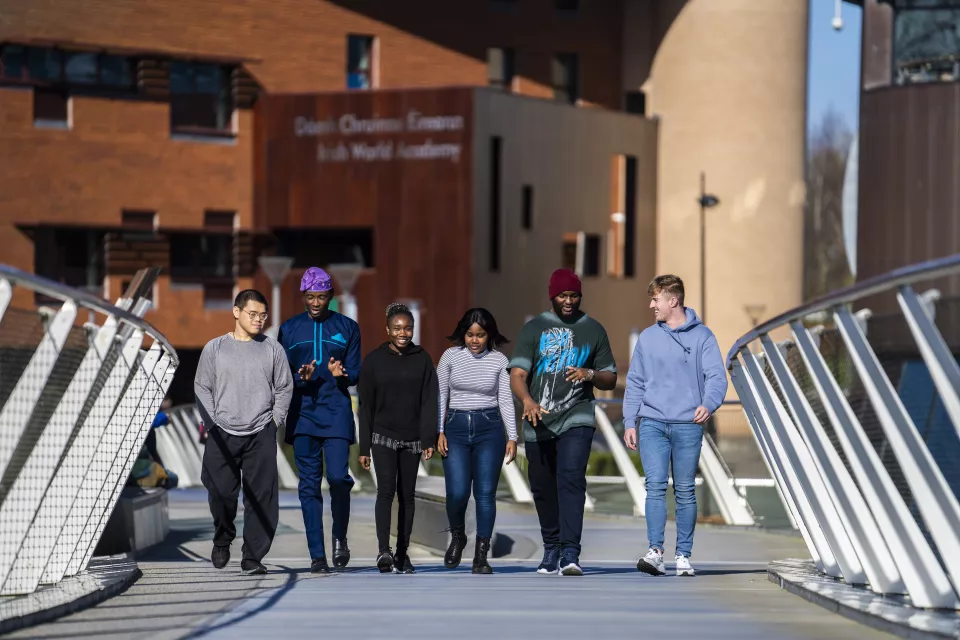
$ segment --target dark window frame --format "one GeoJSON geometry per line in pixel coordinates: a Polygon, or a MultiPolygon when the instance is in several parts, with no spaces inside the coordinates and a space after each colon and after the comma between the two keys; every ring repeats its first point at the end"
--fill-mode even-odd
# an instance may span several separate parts
{"type": "Polygon", "coordinates": [[[236,106],[232,88],[232,78],[235,67],[217,63],[194,60],[176,59],[169,62],[170,110],[170,128],[172,133],[220,137],[235,137],[234,120],[236,106]],[[202,77],[200,70],[210,71],[214,69],[218,70],[217,93],[201,89],[202,77]],[[188,81],[193,91],[184,91],[174,85],[184,80],[188,81]],[[174,79],[175,69],[189,72],[174,79]],[[211,111],[203,112],[208,107],[213,107],[211,111]]]}
{"type": "Polygon", "coordinates": [[[637,215],[638,161],[637,157],[632,155],[626,155],[624,165],[624,239],[623,278],[634,278],[636,274],[636,237],[637,215]]]}
{"type": "Polygon", "coordinates": [[[123,95],[137,93],[136,70],[138,58],[116,54],[103,50],[82,50],[58,47],[42,47],[12,43],[0,44],[0,84],[42,87],[58,87],[69,88],[70,92],[99,94],[106,93],[123,95]],[[92,82],[73,79],[68,75],[67,68],[72,56],[91,55],[96,56],[95,78],[92,82]],[[104,64],[110,60],[117,60],[126,62],[126,80],[122,82],[109,82],[104,80],[104,64]],[[33,74],[30,68],[39,62],[30,56],[42,54],[53,54],[56,59],[57,74],[33,74]],[[6,57],[11,49],[20,49],[22,58],[20,65],[22,71],[19,76],[8,75],[6,57]]]}
{"type": "Polygon", "coordinates": [[[488,86],[501,89],[507,91],[512,91],[516,74],[516,54],[514,48],[504,47],[488,47],[487,52],[487,64],[488,86]],[[491,53],[495,51],[499,51],[501,56],[501,67],[499,71],[501,78],[494,77],[491,67],[492,64],[491,53]]]}
{"type": "Polygon", "coordinates": [[[489,213],[490,217],[489,224],[489,271],[494,272],[499,272],[501,268],[502,216],[501,198],[502,194],[502,159],[503,141],[500,136],[491,136],[489,140],[490,159],[489,164],[490,173],[489,192],[489,213]]]}
{"type": "Polygon", "coordinates": [[[369,34],[348,33],[346,44],[347,53],[346,60],[346,89],[351,90],[363,91],[376,88],[376,52],[378,44],[377,36],[369,34]],[[363,51],[350,46],[356,42],[366,44],[367,69],[361,67],[363,56],[359,55],[354,59],[356,51],[363,51]],[[364,78],[367,86],[354,86],[353,78],[364,78]]]}
{"type": "Polygon", "coordinates": [[[580,101],[580,59],[579,54],[572,52],[559,52],[554,54],[551,60],[551,83],[554,93],[554,99],[574,105],[580,101]],[[558,69],[563,69],[566,76],[566,84],[557,78],[555,73],[558,69]]]}
{"type": "Polygon", "coordinates": [[[534,203],[535,205],[534,189],[531,184],[523,184],[521,188],[521,225],[523,230],[530,230],[533,228],[534,216],[534,203]]]}

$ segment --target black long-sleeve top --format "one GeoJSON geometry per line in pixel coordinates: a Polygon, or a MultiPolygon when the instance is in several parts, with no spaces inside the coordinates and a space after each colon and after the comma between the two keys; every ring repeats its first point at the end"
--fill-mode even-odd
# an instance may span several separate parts
{"type": "Polygon", "coordinates": [[[398,441],[420,441],[422,449],[434,448],[437,435],[438,405],[438,385],[435,367],[428,353],[417,345],[411,345],[401,353],[394,351],[386,342],[365,357],[362,365],[359,382],[359,420],[360,426],[359,455],[370,455],[371,437],[374,432],[398,441]]]}

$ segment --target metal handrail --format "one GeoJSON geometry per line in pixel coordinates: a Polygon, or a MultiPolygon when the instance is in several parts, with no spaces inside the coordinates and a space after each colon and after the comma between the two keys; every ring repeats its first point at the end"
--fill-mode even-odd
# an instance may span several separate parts
{"type": "Polygon", "coordinates": [[[960,268],[960,253],[948,257],[932,260],[892,271],[882,275],[873,277],[818,298],[805,304],[785,312],[759,325],[736,341],[726,356],[725,366],[729,370],[740,351],[750,343],[784,325],[812,314],[820,312],[923,279],[931,279],[942,276],[955,274],[960,268]]]}
{"type": "Polygon", "coordinates": [[[179,358],[177,352],[162,333],[149,322],[129,311],[120,308],[90,293],[64,285],[55,281],[23,271],[5,264],[0,264],[0,279],[10,280],[16,284],[22,284],[35,291],[46,295],[64,300],[72,300],[89,309],[100,312],[106,315],[116,317],[118,321],[123,321],[141,330],[155,340],[159,342],[169,356],[174,366],[179,366],[179,358]]]}

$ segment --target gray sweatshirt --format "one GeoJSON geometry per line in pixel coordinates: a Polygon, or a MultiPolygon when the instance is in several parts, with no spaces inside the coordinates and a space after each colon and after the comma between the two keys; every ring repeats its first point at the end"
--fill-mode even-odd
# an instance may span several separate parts
{"type": "Polygon", "coordinates": [[[284,426],[292,397],[294,385],[290,368],[284,350],[276,340],[262,334],[249,341],[238,341],[230,333],[209,341],[201,353],[194,384],[197,407],[208,429],[215,425],[232,435],[247,436],[257,433],[275,419],[278,428],[284,426]]]}

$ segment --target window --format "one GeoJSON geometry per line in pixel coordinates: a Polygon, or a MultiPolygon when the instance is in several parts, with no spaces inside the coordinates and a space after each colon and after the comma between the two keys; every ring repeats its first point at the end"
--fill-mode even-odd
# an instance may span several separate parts
{"type": "Polygon", "coordinates": [[[490,216],[489,239],[489,269],[494,272],[499,271],[501,264],[501,165],[502,139],[494,135],[490,140],[490,165],[489,212],[490,216]]]}
{"type": "Polygon", "coordinates": [[[228,281],[233,285],[233,241],[232,226],[230,231],[223,228],[213,227],[200,232],[172,232],[168,234],[170,247],[170,276],[175,280],[187,282],[228,281]]]}
{"type": "Polygon", "coordinates": [[[63,84],[75,88],[109,89],[133,91],[135,87],[133,72],[134,62],[132,58],[91,51],[79,52],[48,48],[5,45],[0,56],[1,75],[4,80],[24,82],[35,84],[63,84]]]}
{"type": "Polygon", "coordinates": [[[592,277],[600,275],[601,255],[601,239],[599,234],[591,234],[582,232],[566,233],[562,236],[561,253],[561,267],[571,269],[581,276],[592,277]]]}
{"type": "Polygon", "coordinates": [[[514,52],[512,49],[498,48],[490,48],[487,50],[488,72],[488,84],[492,87],[496,87],[508,90],[512,90],[514,77],[514,52]]]}
{"type": "Polygon", "coordinates": [[[624,102],[625,111],[629,113],[643,116],[646,115],[646,94],[642,91],[631,91],[625,93],[625,104],[624,102]]]}
{"type": "Polygon", "coordinates": [[[342,228],[338,229],[328,228],[288,228],[272,230],[277,241],[276,254],[294,258],[293,268],[305,268],[316,264],[359,263],[369,268],[374,267],[374,230],[370,228],[342,228]]]}
{"type": "Polygon", "coordinates": [[[526,184],[522,188],[522,218],[521,222],[523,230],[528,230],[532,229],[533,221],[533,189],[532,185],[526,184]]]}
{"type": "Polygon", "coordinates": [[[579,98],[579,62],[578,55],[574,53],[558,53],[553,57],[551,74],[555,100],[576,104],[579,98]]]}
{"type": "MultiPolygon", "coordinates": [[[[91,291],[102,288],[105,275],[104,243],[105,233],[97,229],[77,227],[38,227],[33,229],[31,234],[34,241],[34,271],[37,275],[48,278],[66,285],[91,291]]],[[[43,296],[38,296],[38,301],[50,302],[43,296]]]]}
{"type": "Polygon", "coordinates": [[[236,216],[235,212],[229,211],[206,211],[204,215],[204,226],[208,231],[226,233],[232,234],[235,227],[235,220],[236,216]]]}
{"type": "Polygon", "coordinates": [[[347,89],[370,89],[375,87],[374,76],[374,68],[375,40],[374,36],[350,34],[347,39],[347,89]]]}
{"type": "Polygon", "coordinates": [[[633,277],[635,273],[636,193],[637,160],[634,156],[618,155],[611,159],[611,193],[610,214],[611,218],[608,248],[608,274],[617,277],[633,277]]]}
{"type": "Polygon", "coordinates": [[[195,130],[205,133],[216,132],[232,132],[233,101],[230,83],[231,69],[219,65],[174,61],[169,64],[171,129],[189,132],[195,130]]]}
{"type": "Polygon", "coordinates": [[[579,0],[554,0],[554,5],[556,10],[560,11],[571,12],[577,12],[579,9],[579,0]]]}
{"type": "Polygon", "coordinates": [[[896,3],[893,40],[895,72],[895,80],[899,84],[938,82],[951,82],[960,80],[960,3],[943,0],[930,1],[918,0],[900,0],[896,3]]]}
{"type": "Polygon", "coordinates": [[[38,87],[34,90],[33,101],[33,110],[34,124],[38,126],[50,126],[60,128],[65,128],[69,126],[69,98],[65,90],[56,88],[38,87]]]}
{"type": "Polygon", "coordinates": [[[124,210],[122,213],[122,228],[137,231],[153,232],[155,228],[155,213],[152,211],[142,211],[124,210]]]}

